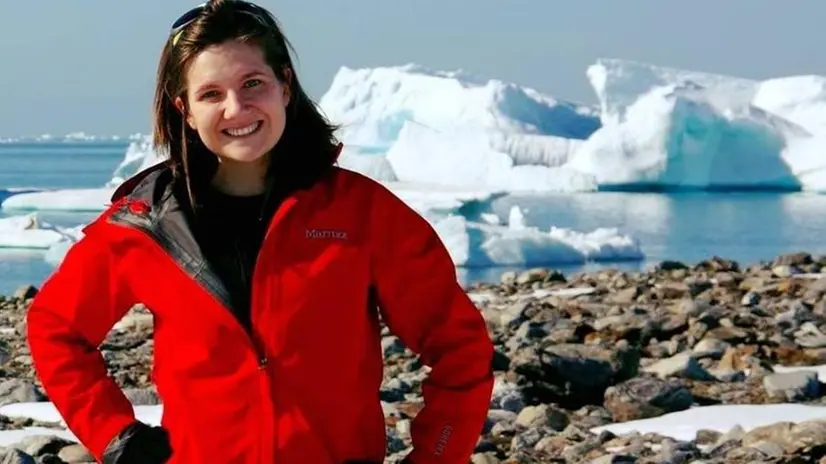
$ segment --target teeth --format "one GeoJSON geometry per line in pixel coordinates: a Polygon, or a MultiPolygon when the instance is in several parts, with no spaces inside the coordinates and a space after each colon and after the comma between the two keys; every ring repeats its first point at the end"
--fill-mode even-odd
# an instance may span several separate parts
{"type": "Polygon", "coordinates": [[[234,129],[226,129],[225,132],[232,136],[238,137],[247,135],[255,131],[259,127],[259,122],[256,122],[246,127],[234,129]]]}

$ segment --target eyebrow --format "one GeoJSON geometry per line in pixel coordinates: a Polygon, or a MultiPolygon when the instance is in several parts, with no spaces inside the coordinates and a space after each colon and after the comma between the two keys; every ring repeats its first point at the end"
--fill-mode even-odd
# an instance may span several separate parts
{"type": "MultiPolygon", "coordinates": [[[[265,76],[266,74],[265,72],[255,70],[257,71],[252,71],[244,74],[241,78],[242,81],[248,79],[252,77],[261,76],[265,76]]],[[[200,93],[212,89],[219,87],[219,85],[215,84],[206,84],[201,86],[196,89],[195,93],[200,93]]]]}

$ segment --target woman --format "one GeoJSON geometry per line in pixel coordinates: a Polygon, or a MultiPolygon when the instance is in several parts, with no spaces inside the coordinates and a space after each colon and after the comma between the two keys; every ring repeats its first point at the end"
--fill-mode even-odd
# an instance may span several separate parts
{"type": "Polygon", "coordinates": [[[413,449],[406,459],[414,464],[468,462],[486,417],[492,386],[492,345],[480,314],[456,282],[454,265],[436,234],[424,220],[377,182],[334,166],[341,147],[334,141],[333,131],[300,86],[283,36],[271,14],[247,2],[213,0],[184,14],[174,25],[160,60],[155,101],[154,143],[170,159],[138,174],[120,186],[106,212],[91,224],[35,298],[28,314],[28,335],[34,364],[46,392],[76,436],[98,460],[108,463],[314,463],[381,462],[385,459],[385,423],[378,392],[383,377],[380,320],[432,369],[423,387],[425,405],[412,424],[413,449]],[[98,348],[112,326],[136,303],[143,303],[153,312],[155,361],[152,375],[165,408],[161,425],[155,427],[138,422],[126,397],[109,376],[98,348]]]}

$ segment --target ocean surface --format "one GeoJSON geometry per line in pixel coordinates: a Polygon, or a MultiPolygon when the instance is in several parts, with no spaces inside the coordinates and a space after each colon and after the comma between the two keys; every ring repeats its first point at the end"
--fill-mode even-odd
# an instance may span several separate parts
{"type": "MultiPolygon", "coordinates": [[[[826,195],[776,192],[652,193],[599,192],[595,193],[511,196],[493,205],[500,216],[507,217],[510,207],[515,204],[523,208],[527,224],[545,229],[553,225],[585,232],[600,227],[615,227],[639,239],[647,259],[643,262],[605,263],[570,266],[552,266],[567,273],[604,267],[620,267],[626,269],[641,269],[663,259],[672,259],[692,263],[715,255],[736,260],[744,264],[770,259],[779,254],[797,251],[826,254],[826,195]]],[[[123,157],[129,142],[83,142],[73,143],[58,142],[0,143],[0,189],[24,187],[43,188],[92,188],[104,186],[123,157]]],[[[8,294],[21,285],[39,285],[54,270],[37,252],[0,250],[0,294],[8,294]]],[[[516,268],[459,269],[459,277],[464,285],[478,281],[497,281],[502,271],[516,268]]],[[[42,212],[40,217],[54,224],[70,226],[88,222],[95,213],[56,213],[42,212]]],[[[0,217],[14,214],[0,209],[0,217]]]]}

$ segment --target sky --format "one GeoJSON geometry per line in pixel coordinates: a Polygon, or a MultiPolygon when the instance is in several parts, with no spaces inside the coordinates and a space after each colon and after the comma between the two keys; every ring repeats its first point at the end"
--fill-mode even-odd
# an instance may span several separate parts
{"type": "MultiPolygon", "coordinates": [[[[669,66],[759,79],[798,74],[826,74],[826,61],[821,44],[826,43],[826,2],[819,0],[783,2],[776,0],[695,0],[688,2],[653,0],[579,0],[575,1],[521,0],[421,0],[411,1],[363,0],[259,0],[278,17],[297,52],[297,71],[313,98],[320,99],[340,67],[361,68],[417,63],[438,70],[463,70],[483,77],[515,82],[567,100],[589,103],[596,101],[585,75],[586,67],[602,57],[621,58],[669,66]]],[[[0,70],[0,138],[80,132],[100,135],[123,135],[148,132],[156,63],[170,23],[200,0],[143,0],[136,2],[104,0],[41,0],[37,2],[3,2],[0,6],[0,70]]]]}

